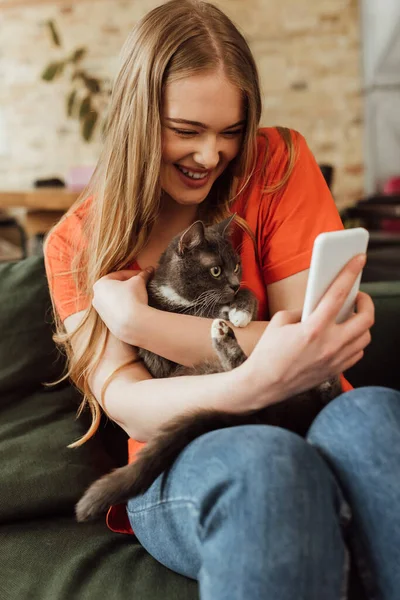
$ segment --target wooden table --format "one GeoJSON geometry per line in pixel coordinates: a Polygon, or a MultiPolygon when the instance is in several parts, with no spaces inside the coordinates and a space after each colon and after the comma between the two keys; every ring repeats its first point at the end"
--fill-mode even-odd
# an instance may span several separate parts
{"type": "Polygon", "coordinates": [[[32,189],[17,191],[0,191],[0,210],[21,208],[26,209],[26,215],[21,219],[29,239],[38,234],[45,234],[61,217],[72,205],[79,196],[79,192],[68,190],[64,188],[36,188],[32,189]]]}
{"type": "Polygon", "coordinates": [[[35,211],[60,211],[64,212],[69,209],[78,197],[80,193],[62,188],[36,188],[34,189],[19,191],[0,191],[0,208],[16,208],[20,207],[35,211]]]}

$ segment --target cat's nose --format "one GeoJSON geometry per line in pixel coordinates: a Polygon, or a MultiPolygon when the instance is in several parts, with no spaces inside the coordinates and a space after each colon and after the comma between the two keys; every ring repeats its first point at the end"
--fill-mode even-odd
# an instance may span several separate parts
{"type": "Polygon", "coordinates": [[[232,289],[235,294],[236,294],[240,287],[240,284],[230,284],[230,288],[232,289]]]}

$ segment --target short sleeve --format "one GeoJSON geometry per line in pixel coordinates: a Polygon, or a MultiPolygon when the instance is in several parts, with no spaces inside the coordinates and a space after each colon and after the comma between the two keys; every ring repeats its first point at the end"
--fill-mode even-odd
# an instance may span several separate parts
{"type": "Polygon", "coordinates": [[[88,308],[90,304],[90,300],[81,293],[77,288],[72,272],[72,262],[76,250],[83,242],[81,217],[79,213],[71,213],[56,226],[46,240],[44,252],[45,267],[50,291],[56,309],[59,316],[62,321],[67,317],[75,313],[88,308]]]}
{"type": "Polygon", "coordinates": [[[332,196],[319,167],[303,136],[296,132],[295,143],[297,152],[296,161],[289,179],[282,191],[264,198],[265,204],[264,209],[259,212],[261,259],[264,282],[267,285],[309,268],[314,240],[319,233],[343,229],[340,217],[332,196]]]}

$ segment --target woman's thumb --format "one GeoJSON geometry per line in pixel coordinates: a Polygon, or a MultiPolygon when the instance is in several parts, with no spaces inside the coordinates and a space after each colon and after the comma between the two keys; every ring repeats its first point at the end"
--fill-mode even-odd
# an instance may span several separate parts
{"type": "Polygon", "coordinates": [[[147,283],[154,273],[154,267],[150,266],[140,272],[139,274],[147,283]]]}

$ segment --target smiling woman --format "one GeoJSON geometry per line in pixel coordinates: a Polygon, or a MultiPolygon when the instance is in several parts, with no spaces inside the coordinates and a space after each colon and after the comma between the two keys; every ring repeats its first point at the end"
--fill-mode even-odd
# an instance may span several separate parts
{"type": "Polygon", "coordinates": [[[162,160],[160,176],[162,189],[180,204],[191,205],[195,208],[206,198],[215,182],[237,155],[239,151],[245,126],[243,97],[239,89],[226,78],[222,72],[202,74],[173,81],[166,86],[163,106],[162,153],[162,160]]]}
{"type": "MultiPolygon", "coordinates": [[[[129,434],[130,463],[149,439],[169,432],[168,425],[184,414],[202,409],[244,414],[284,400],[338,375],[361,358],[373,319],[373,306],[368,296],[360,295],[355,316],[339,326],[334,319],[341,306],[341,291],[351,288],[362,263],[349,264],[324,298],[315,315],[299,323],[314,239],[321,232],[343,228],[336,207],[308,144],[299,133],[280,127],[260,127],[261,98],[257,68],[247,43],[233,23],[215,5],[195,0],[170,0],[151,11],[135,26],[124,46],[112,94],[104,147],[91,181],[78,202],[52,231],[45,242],[45,259],[57,330],[55,338],[68,354],[68,375],[83,392],[82,410],[88,402],[93,418],[91,429],[71,447],[85,443],[98,429],[102,409],[129,434]],[[186,367],[214,358],[210,319],[148,306],[147,282],[171,240],[200,220],[214,226],[235,214],[238,226],[230,239],[241,262],[233,272],[242,274],[241,285],[251,290],[258,299],[258,318],[242,328],[231,326],[247,359],[239,367],[219,373],[154,379],[138,357],[136,346],[186,367]]],[[[295,598],[299,600],[338,600],[343,586],[346,562],[343,516],[349,513],[340,484],[328,464],[306,440],[280,428],[247,426],[214,430],[186,446],[169,471],[162,474],[144,495],[110,508],[107,522],[112,530],[136,535],[153,556],[169,568],[198,580],[202,600],[222,600],[238,598],[295,598]]],[[[207,280],[226,276],[224,262],[218,260],[207,270],[207,280]]],[[[189,298],[166,280],[169,297],[189,298]]],[[[197,249],[207,261],[200,238],[197,249]]],[[[240,294],[235,281],[230,294],[240,294]]],[[[396,488],[390,480],[384,490],[396,488]]],[[[343,391],[351,387],[342,379],[343,391]]]]}

